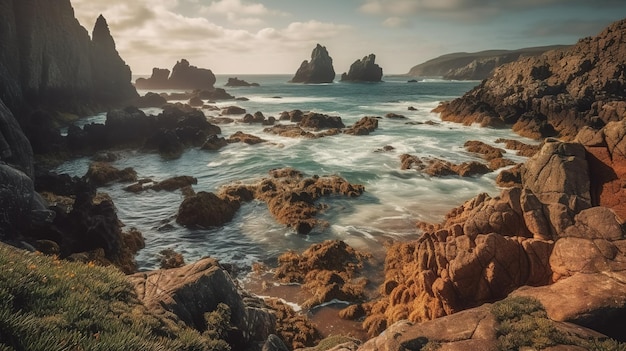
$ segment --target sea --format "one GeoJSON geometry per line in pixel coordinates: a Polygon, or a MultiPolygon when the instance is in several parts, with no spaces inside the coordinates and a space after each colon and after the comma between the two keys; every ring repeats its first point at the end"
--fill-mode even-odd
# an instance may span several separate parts
{"type": "MultiPolygon", "coordinates": [[[[414,170],[401,170],[400,155],[405,154],[442,159],[456,163],[481,159],[478,155],[467,152],[462,145],[469,140],[477,140],[502,148],[495,141],[499,138],[515,139],[530,143],[535,142],[516,135],[508,129],[483,128],[441,121],[439,115],[431,112],[441,102],[459,97],[480,83],[476,81],[453,81],[438,79],[423,79],[409,83],[407,77],[385,76],[381,83],[334,83],[314,85],[288,83],[290,75],[238,75],[239,79],[260,84],[259,87],[224,87],[230,75],[218,75],[215,86],[225,88],[232,96],[245,97],[249,101],[220,101],[214,104],[220,108],[234,105],[242,107],[249,113],[260,111],[267,117],[272,116],[278,118],[281,112],[294,110],[311,111],[340,117],[347,127],[365,116],[380,116],[379,129],[367,136],[339,135],[310,140],[283,137],[263,132],[264,126],[239,122],[220,125],[223,136],[227,137],[239,131],[260,136],[269,142],[255,145],[240,143],[231,144],[218,151],[206,151],[194,148],[186,150],[179,159],[165,159],[155,153],[146,153],[135,150],[117,151],[119,159],[112,164],[118,168],[133,167],[141,178],[150,178],[157,181],[180,175],[195,176],[199,182],[193,186],[195,191],[217,192],[220,187],[235,182],[250,182],[268,175],[269,170],[291,166],[307,175],[339,175],[350,182],[365,185],[365,194],[355,198],[336,196],[320,200],[329,206],[319,218],[328,222],[328,226],[317,228],[307,235],[301,235],[274,220],[264,203],[256,201],[244,204],[230,223],[218,228],[191,229],[180,226],[175,221],[177,211],[183,199],[181,192],[147,191],[137,194],[124,191],[125,184],[117,183],[98,189],[112,196],[120,220],[129,228],[134,227],[143,232],[147,245],[136,257],[140,271],[159,268],[159,251],[172,249],[182,254],[187,263],[209,255],[245,271],[258,262],[272,267],[279,255],[289,250],[303,251],[312,244],[331,239],[339,239],[360,250],[384,256],[385,246],[392,242],[419,238],[420,233],[416,227],[418,221],[441,222],[447,212],[480,193],[497,195],[500,191],[495,183],[497,172],[471,177],[431,177],[414,170]],[[383,118],[388,112],[404,115],[406,119],[383,118]],[[391,151],[380,152],[384,146],[394,147],[391,151]]],[[[85,176],[91,159],[79,158],[60,165],[55,171],[75,176],[85,176]]],[[[106,112],[80,119],[77,124],[105,123],[106,112]]],[[[521,163],[524,158],[509,149],[504,156],[521,163]]],[[[220,112],[203,109],[206,117],[218,117],[220,112]]],[[[144,109],[148,114],[158,114],[161,109],[144,109]]]]}

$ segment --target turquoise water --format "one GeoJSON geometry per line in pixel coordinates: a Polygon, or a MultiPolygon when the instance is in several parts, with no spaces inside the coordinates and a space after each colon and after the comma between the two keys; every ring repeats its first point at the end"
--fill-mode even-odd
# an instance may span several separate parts
{"type": "MultiPolygon", "coordinates": [[[[380,119],[379,129],[369,136],[340,135],[313,140],[285,138],[263,132],[264,126],[237,123],[220,126],[225,137],[239,131],[257,135],[270,142],[258,145],[232,144],[217,152],[190,149],[177,160],[165,160],[156,155],[129,151],[121,153],[122,158],[113,164],[117,167],[134,167],[140,176],[160,180],[177,175],[192,175],[199,179],[195,191],[216,191],[222,185],[238,181],[252,181],[266,175],[271,168],[293,167],[309,175],[337,174],[351,182],[364,184],[366,191],[360,198],[336,198],[325,200],[330,206],[322,218],[330,222],[330,226],[303,237],[275,222],[264,203],[254,202],[244,205],[233,221],[223,227],[203,230],[186,229],[175,224],[175,215],[183,198],[179,191],[173,193],[148,191],[138,195],[122,191],[124,184],[115,184],[101,189],[113,197],[120,219],[129,227],[136,227],[145,235],[147,246],[137,257],[141,270],[158,267],[157,253],[167,247],[182,253],[188,262],[204,256],[211,256],[246,268],[253,262],[269,262],[288,249],[300,250],[316,242],[328,239],[341,239],[358,248],[379,253],[388,240],[405,240],[417,237],[415,222],[419,220],[439,222],[448,211],[481,192],[495,194],[499,192],[494,183],[496,173],[470,178],[449,177],[431,178],[411,170],[401,172],[399,156],[404,153],[441,158],[455,163],[481,159],[463,149],[466,140],[478,140],[501,147],[495,140],[502,137],[524,140],[509,130],[498,130],[441,122],[439,116],[430,112],[441,101],[459,97],[478,83],[435,80],[407,83],[406,78],[385,77],[385,83],[363,84],[338,83],[319,85],[288,84],[289,76],[254,76],[240,75],[239,79],[262,84],[258,87],[225,88],[230,93],[238,97],[247,97],[250,101],[228,101],[216,103],[220,107],[235,105],[245,108],[250,114],[260,110],[266,117],[279,116],[280,112],[298,109],[340,116],[347,126],[366,116],[383,116],[390,112],[405,115],[407,120],[380,119]],[[374,152],[387,145],[395,147],[391,152],[374,152]],[[405,123],[435,121],[436,125],[405,123]],[[415,107],[418,111],[408,111],[409,106],[415,107]]],[[[80,176],[85,175],[89,159],[77,159],[60,166],[56,171],[80,176]]],[[[103,122],[106,114],[99,114],[81,122],[103,122]]],[[[223,87],[228,76],[218,76],[216,87],[223,87]]],[[[204,110],[207,117],[218,116],[220,112],[204,110]]],[[[516,161],[524,160],[510,152],[506,156],[516,161]]],[[[149,113],[158,113],[158,109],[150,109],[149,113]]]]}

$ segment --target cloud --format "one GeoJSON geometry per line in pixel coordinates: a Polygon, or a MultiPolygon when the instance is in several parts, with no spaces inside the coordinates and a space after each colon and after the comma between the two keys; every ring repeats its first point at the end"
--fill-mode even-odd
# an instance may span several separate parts
{"type": "MultiPolygon", "coordinates": [[[[98,15],[102,13],[106,18],[120,54],[136,74],[150,73],[153,67],[171,68],[176,61],[186,57],[192,64],[213,69],[216,72],[231,72],[258,71],[258,65],[263,65],[267,72],[285,71],[285,67],[297,66],[308,54],[316,42],[324,42],[338,38],[350,32],[350,26],[314,20],[290,23],[278,28],[266,26],[255,29],[248,27],[219,25],[191,10],[183,11],[182,6],[199,6],[197,2],[190,0],[135,0],[131,2],[124,0],[72,0],[76,16],[83,25],[90,31],[98,15]]],[[[222,0],[212,4],[221,4],[223,11],[234,8],[228,6],[243,6],[243,13],[251,15],[268,13],[269,9],[236,0],[222,0]]],[[[254,21],[254,17],[237,17],[236,21],[254,21]]]]}
{"type": "Polygon", "coordinates": [[[208,6],[201,6],[199,10],[200,14],[208,16],[217,15],[224,15],[228,20],[234,24],[246,26],[254,26],[266,23],[260,18],[264,17],[279,16],[288,16],[288,13],[281,11],[268,9],[265,5],[258,3],[245,2],[241,0],[220,0],[211,2],[208,6]]]}
{"type": "Polygon", "coordinates": [[[408,20],[409,19],[398,17],[389,17],[381,24],[386,27],[393,28],[408,27],[410,24],[408,20]]]}

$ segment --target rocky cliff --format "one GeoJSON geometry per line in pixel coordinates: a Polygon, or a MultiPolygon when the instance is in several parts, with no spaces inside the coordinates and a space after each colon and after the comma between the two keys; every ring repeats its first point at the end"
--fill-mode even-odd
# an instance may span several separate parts
{"type": "MultiPolygon", "coordinates": [[[[94,41],[90,39],[87,32],[76,19],[69,0],[51,2],[42,0],[21,1],[15,0],[2,0],[0,4],[0,41],[2,45],[0,52],[0,99],[14,112],[26,105],[52,108],[74,112],[89,103],[102,104],[118,102],[136,97],[136,93],[131,85],[129,70],[117,53],[104,19],[99,19],[94,30],[94,41]]],[[[22,123],[23,117],[19,116],[18,120],[22,123]]]]}
{"type": "Polygon", "coordinates": [[[362,59],[354,62],[350,67],[348,73],[343,73],[340,81],[365,82],[379,82],[382,80],[383,72],[382,68],[375,63],[375,54],[370,54],[362,59]]]}
{"type": "Polygon", "coordinates": [[[572,139],[584,125],[599,128],[611,121],[620,120],[626,116],[626,19],[612,24],[597,36],[583,39],[569,49],[550,51],[540,56],[524,58],[496,69],[491,77],[460,98],[440,105],[435,111],[440,112],[443,119],[467,124],[478,123],[484,126],[498,126],[511,125],[515,131],[522,135],[533,138],[553,136],[572,139]]]}
{"type": "Polygon", "coordinates": [[[216,81],[216,77],[210,69],[201,68],[191,65],[186,59],[182,59],[174,65],[170,76],[170,71],[166,69],[154,68],[151,77],[147,78],[140,78],[136,80],[135,86],[140,89],[170,89],[193,90],[213,90],[216,81]]]}
{"type": "Polygon", "coordinates": [[[312,52],[310,61],[304,60],[290,83],[305,83],[309,84],[332,83],[336,75],[333,66],[333,62],[326,48],[317,43],[317,45],[312,52]]]}
{"type": "Polygon", "coordinates": [[[415,66],[411,68],[407,75],[414,77],[435,77],[440,76],[446,79],[461,80],[481,80],[486,79],[495,68],[507,63],[512,62],[522,57],[537,56],[542,54],[550,50],[561,49],[568,47],[563,45],[525,48],[514,50],[491,50],[472,53],[460,52],[443,55],[415,66]]]}

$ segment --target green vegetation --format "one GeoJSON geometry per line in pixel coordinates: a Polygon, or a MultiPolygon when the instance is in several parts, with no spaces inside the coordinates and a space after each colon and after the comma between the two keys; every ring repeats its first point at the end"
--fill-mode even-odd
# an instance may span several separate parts
{"type": "Polygon", "coordinates": [[[587,339],[560,331],[555,322],[548,318],[546,311],[538,300],[526,297],[512,297],[495,303],[492,307],[491,311],[499,322],[498,335],[499,349],[504,350],[518,350],[522,347],[528,347],[538,350],[557,345],[577,345],[589,350],[601,351],[605,350],[626,351],[626,345],[610,339],[603,339],[593,338],[587,339]]]}
{"type": "Polygon", "coordinates": [[[131,285],[119,270],[87,264],[67,262],[37,254],[25,252],[0,244],[0,351],[17,350],[41,351],[68,350],[185,350],[193,351],[230,350],[228,344],[222,340],[217,339],[227,327],[221,327],[220,323],[228,323],[223,310],[207,316],[207,323],[217,331],[201,333],[191,328],[151,314],[138,300],[131,285]]]}

